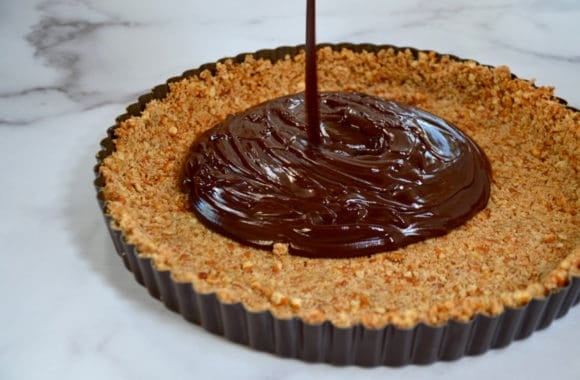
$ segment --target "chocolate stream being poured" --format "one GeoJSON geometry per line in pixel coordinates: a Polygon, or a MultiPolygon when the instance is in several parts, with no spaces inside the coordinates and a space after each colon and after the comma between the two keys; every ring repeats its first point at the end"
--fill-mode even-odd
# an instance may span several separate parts
{"type": "Polygon", "coordinates": [[[321,140],[319,146],[309,143],[304,93],[275,99],[229,117],[222,123],[209,130],[194,143],[186,167],[183,185],[189,196],[192,209],[209,227],[246,244],[267,248],[278,242],[288,244],[291,253],[311,257],[353,257],[395,249],[420,240],[444,234],[465,222],[486,205],[490,190],[490,165],[484,154],[472,140],[447,122],[422,110],[360,93],[320,93],[320,126],[321,140]]]}
{"type": "Polygon", "coordinates": [[[320,144],[321,139],[319,101],[318,90],[317,67],[316,31],[315,0],[307,0],[306,21],[306,36],[305,53],[306,57],[305,68],[305,80],[306,84],[305,93],[305,100],[307,111],[307,128],[309,140],[311,144],[316,145],[320,144]]]}

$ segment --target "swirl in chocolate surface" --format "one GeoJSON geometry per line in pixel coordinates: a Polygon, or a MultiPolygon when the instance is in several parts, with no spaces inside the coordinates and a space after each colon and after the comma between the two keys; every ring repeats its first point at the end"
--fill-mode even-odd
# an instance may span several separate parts
{"type": "Polygon", "coordinates": [[[353,257],[391,250],[431,237],[442,235],[465,222],[486,205],[490,192],[490,166],[484,154],[472,140],[445,121],[422,110],[360,93],[320,93],[321,144],[316,147],[308,141],[303,93],[287,96],[267,102],[230,117],[201,136],[192,146],[186,167],[183,188],[188,193],[192,209],[205,225],[246,244],[267,248],[278,242],[288,244],[290,253],[310,257],[353,257]]]}

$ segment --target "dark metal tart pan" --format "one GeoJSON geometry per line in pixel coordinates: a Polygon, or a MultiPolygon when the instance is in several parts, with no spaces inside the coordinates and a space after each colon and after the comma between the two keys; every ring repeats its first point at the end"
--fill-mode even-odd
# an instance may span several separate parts
{"type": "MultiPolygon", "coordinates": [[[[102,193],[105,182],[98,172],[102,161],[114,151],[115,130],[118,124],[108,129],[108,135],[101,143],[102,148],[98,154],[95,169],[97,198],[116,249],[128,270],[132,272],[139,283],[146,287],[152,296],[161,300],[167,308],[181,314],[185,319],[234,342],[284,357],[290,357],[312,362],[324,362],[336,365],[386,366],[400,366],[410,364],[428,364],[439,360],[446,361],[455,360],[466,355],[479,355],[491,349],[505,347],[513,341],[529,337],[534,331],[546,328],[556,319],[565,315],[571,307],[580,302],[580,277],[573,277],[567,285],[541,299],[534,299],[521,308],[507,308],[499,315],[492,317],[479,314],[468,322],[450,320],[443,325],[433,326],[421,323],[412,328],[406,329],[391,325],[378,329],[371,329],[359,324],[349,328],[340,328],[327,321],[316,325],[307,323],[298,318],[278,319],[269,312],[249,312],[242,303],[228,304],[220,302],[216,294],[201,294],[195,291],[191,283],[182,283],[172,280],[170,271],[160,271],[155,269],[150,259],[141,257],[136,248],[125,240],[123,232],[111,227],[111,217],[106,213],[107,205],[102,193]]],[[[217,63],[225,61],[228,57],[217,62],[205,64],[196,69],[184,72],[181,76],[172,78],[141,97],[115,120],[119,123],[132,116],[139,116],[149,101],[164,98],[169,90],[168,83],[194,76],[207,69],[215,73],[217,63]]],[[[357,52],[363,51],[374,52],[387,49],[398,51],[411,51],[416,58],[421,51],[414,48],[367,44],[321,44],[336,50],[347,48],[357,52]]],[[[249,53],[256,58],[265,58],[274,61],[282,59],[287,55],[296,55],[304,46],[294,46],[249,53]]],[[[242,62],[248,53],[229,58],[236,62],[242,62]]],[[[446,55],[455,61],[466,61],[453,55],[446,55]]],[[[566,106],[565,100],[554,98],[566,106]]]]}

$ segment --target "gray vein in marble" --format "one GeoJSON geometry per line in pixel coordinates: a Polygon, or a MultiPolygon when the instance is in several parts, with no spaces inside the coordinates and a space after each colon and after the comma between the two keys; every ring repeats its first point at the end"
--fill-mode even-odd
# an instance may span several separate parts
{"type": "MultiPolygon", "coordinates": [[[[109,101],[93,102],[90,104],[77,109],[76,109],[74,113],[81,113],[112,105],[119,105],[124,106],[134,102],[140,96],[146,93],[145,91],[139,91],[115,100],[109,101]]],[[[33,125],[35,123],[48,120],[62,116],[62,114],[56,114],[54,115],[25,118],[0,118],[0,128],[7,127],[24,127],[33,125]]],[[[0,94],[0,99],[8,99],[16,97],[20,97],[37,92],[58,92],[66,94],[66,91],[62,90],[59,88],[45,87],[47,88],[37,88],[21,91],[23,92],[0,94]]]]}
{"type": "Polygon", "coordinates": [[[23,120],[18,119],[16,120],[4,118],[0,118],[0,127],[7,127],[24,126],[29,125],[36,122],[40,120],[42,118],[35,119],[35,118],[23,120]]]}
{"type": "Polygon", "coordinates": [[[48,17],[42,19],[26,37],[27,41],[35,48],[35,56],[41,58],[50,66],[59,69],[65,73],[64,78],[59,86],[55,86],[73,100],[77,100],[88,92],[77,91],[73,89],[75,83],[81,75],[81,71],[78,65],[81,56],[79,52],[68,51],[64,51],[58,48],[67,42],[80,39],[94,33],[100,29],[107,27],[130,27],[134,25],[130,22],[120,21],[93,22],[86,20],[64,20],[53,17],[48,17]]]}
{"type": "MultiPolygon", "coordinates": [[[[95,31],[100,28],[110,26],[131,26],[131,23],[119,21],[95,22],[84,20],[65,20],[54,17],[46,17],[41,20],[34,28],[32,32],[27,36],[27,40],[35,47],[37,55],[44,56],[48,49],[55,47],[63,43],[82,37],[95,31]]],[[[61,62],[49,56],[49,63],[61,64],[61,62]]]]}
{"type": "Polygon", "coordinates": [[[580,63],[580,55],[567,55],[555,54],[547,52],[541,52],[523,48],[510,44],[500,40],[494,39],[492,41],[494,45],[502,47],[513,51],[522,54],[545,60],[564,62],[569,63],[576,64],[580,63]]]}
{"type": "Polygon", "coordinates": [[[530,21],[538,30],[549,31],[550,29],[550,28],[546,23],[535,19],[531,19],[530,21]]]}
{"type": "Polygon", "coordinates": [[[452,15],[450,13],[438,12],[431,13],[426,13],[425,16],[409,21],[405,22],[400,25],[401,27],[406,28],[421,27],[432,22],[437,21],[441,21],[446,19],[452,15]]]}
{"type": "Polygon", "coordinates": [[[7,92],[0,92],[0,99],[9,99],[14,97],[18,97],[25,96],[35,93],[40,93],[55,92],[66,93],[65,89],[61,87],[57,86],[48,86],[44,87],[35,87],[24,89],[19,91],[7,92]]]}
{"type": "Polygon", "coordinates": [[[80,4],[81,4],[86,8],[96,13],[109,19],[110,20],[117,20],[117,21],[121,20],[117,15],[102,8],[100,8],[96,6],[89,0],[75,0],[80,4]]]}
{"type": "MultiPolygon", "coordinates": [[[[79,86],[83,74],[82,61],[84,57],[83,50],[74,45],[88,41],[97,33],[104,28],[131,28],[141,24],[122,20],[117,16],[101,10],[88,1],[82,0],[73,2],[51,1],[43,2],[36,7],[41,13],[40,21],[32,27],[31,31],[25,37],[25,41],[34,48],[34,57],[50,68],[54,69],[61,78],[46,86],[34,86],[13,91],[0,92],[0,100],[27,105],[32,104],[29,100],[41,98],[41,103],[48,104],[54,94],[59,94],[63,99],[67,99],[72,103],[68,107],[69,112],[74,103],[81,107],[73,109],[85,111],[109,104],[114,104],[127,101],[129,97],[124,94],[120,99],[102,100],[103,94],[97,91],[88,91],[79,86]],[[65,16],[59,16],[61,7],[83,8],[87,18],[79,18],[75,19],[65,16]]],[[[0,127],[28,125],[54,115],[49,114],[37,115],[33,106],[30,110],[30,116],[17,115],[0,117],[0,127]]],[[[58,105],[53,105],[53,109],[57,111],[58,105]]],[[[53,111],[56,116],[60,112],[53,111]]],[[[4,108],[10,109],[10,105],[4,108]]]]}
{"type": "Polygon", "coordinates": [[[118,332],[118,328],[113,329],[102,332],[92,346],[92,348],[95,352],[102,353],[106,351],[110,345],[114,340],[116,335],[118,332]]]}
{"type": "Polygon", "coordinates": [[[421,6],[415,8],[396,11],[391,13],[395,15],[407,15],[411,14],[424,16],[417,19],[408,21],[401,24],[401,27],[409,27],[426,26],[433,22],[439,22],[449,20],[450,18],[457,17],[462,14],[466,13],[483,12],[481,11],[489,12],[500,11],[513,8],[515,6],[511,4],[507,4],[503,5],[485,5],[481,6],[475,5],[462,5],[430,8],[421,6]]]}
{"type": "Polygon", "coordinates": [[[131,370],[127,367],[123,361],[109,351],[109,347],[114,338],[117,331],[108,330],[96,339],[96,341],[90,341],[88,342],[84,341],[80,342],[78,338],[72,337],[69,342],[69,351],[72,356],[77,358],[88,357],[97,354],[102,358],[108,361],[116,369],[119,374],[124,374],[123,378],[132,379],[140,377],[131,376],[131,370]]]}
{"type": "Polygon", "coordinates": [[[427,5],[436,4],[436,2],[426,1],[424,6],[420,4],[415,7],[402,10],[393,11],[392,14],[432,14],[441,16],[446,14],[455,15],[462,13],[471,12],[494,11],[510,9],[516,7],[512,4],[484,5],[470,5],[464,4],[453,6],[436,6],[431,8],[427,5]]]}

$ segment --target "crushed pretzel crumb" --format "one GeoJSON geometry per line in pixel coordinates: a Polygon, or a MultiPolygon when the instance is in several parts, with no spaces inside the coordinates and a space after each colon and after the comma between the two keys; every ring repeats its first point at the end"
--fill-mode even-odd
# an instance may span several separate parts
{"type": "Polygon", "coordinates": [[[280,243],[274,243],[273,245],[273,249],[272,251],[274,254],[279,256],[286,255],[289,253],[289,249],[288,244],[280,243]]]}

